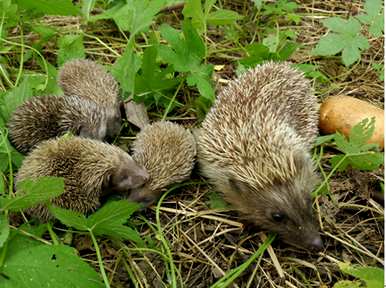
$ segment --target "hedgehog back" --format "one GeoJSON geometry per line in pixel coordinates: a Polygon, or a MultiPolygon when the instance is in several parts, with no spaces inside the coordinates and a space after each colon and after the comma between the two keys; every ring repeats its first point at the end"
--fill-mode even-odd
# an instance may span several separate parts
{"type": "Polygon", "coordinates": [[[133,144],[133,159],[138,163],[143,165],[147,170],[150,176],[148,185],[152,191],[156,191],[161,190],[171,184],[183,181],[189,177],[194,165],[194,160],[196,153],[196,145],[192,134],[185,128],[177,124],[166,121],[160,121],[147,126],[138,134],[136,139],[133,144]]]}
{"type": "Polygon", "coordinates": [[[10,139],[17,149],[24,153],[28,152],[39,143],[45,140],[59,136],[69,131],[75,134],[79,133],[79,128],[83,127],[90,130],[90,136],[94,137],[98,139],[103,139],[106,133],[106,122],[104,111],[92,101],[75,96],[64,97],[58,96],[42,96],[32,98],[21,105],[14,111],[8,124],[10,139]]]}
{"type": "Polygon", "coordinates": [[[118,85],[113,76],[106,72],[105,67],[90,60],[82,59],[78,59],[66,62],[60,70],[59,77],[59,83],[66,95],[75,95],[92,100],[104,106],[117,106],[119,101],[118,96],[118,85]]]}
{"type": "MultiPolygon", "coordinates": [[[[58,197],[52,200],[52,203],[61,207],[71,209],[83,213],[94,211],[99,205],[99,199],[102,193],[103,185],[109,181],[111,171],[118,166],[122,158],[130,156],[119,148],[96,140],[78,137],[63,137],[58,139],[53,139],[43,142],[34,149],[24,160],[22,166],[19,170],[16,178],[16,182],[29,178],[33,179],[43,176],[50,176],[63,177],[65,184],[65,192],[58,197]]],[[[44,219],[50,218],[47,208],[43,205],[39,205],[29,210],[30,213],[44,219]]]]}
{"type": "Polygon", "coordinates": [[[198,156],[204,175],[215,180],[220,177],[226,177],[230,175],[221,175],[221,171],[226,171],[240,179],[261,186],[276,179],[284,180],[292,177],[296,172],[293,155],[295,151],[308,151],[316,137],[317,131],[318,108],[316,97],[312,95],[312,91],[309,83],[300,72],[292,68],[286,63],[268,63],[250,70],[231,82],[220,94],[203,122],[202,127],[198,133],[198,156]]]}

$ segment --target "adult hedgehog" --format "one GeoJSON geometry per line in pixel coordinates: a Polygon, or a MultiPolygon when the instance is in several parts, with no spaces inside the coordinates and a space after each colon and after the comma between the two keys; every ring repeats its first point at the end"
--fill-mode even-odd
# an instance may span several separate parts
{"type": "Polygon", "coordinates": [[[60,68],[59,73],[58,81],[66,96],[67,95],[76,95],[96,102],[106,111],[107,119],[107,135],[112,137],[118,134],[121,124],[119,93],[119,88],[118,84],[111,74],[108,73],[103,66],[90,60],[76,59],[66,63],[60,68]]]}
{"type": "Polygon", "coordinates": [[[321,249],[323,245],[313,218],[312,211],[311,192],[318,182],[309,151],[317,135],[318,105],[309,83],[300,72],[290,67],[288,63],[274,63],[270,62],[250,70],[231,82],[220,94],[197,134],[198,159],[202,173],[213,183],[217,190],[223,193],[226,200],[248,220],[264,229],[278,233],[285,242],[308,249],[321,249]]]}

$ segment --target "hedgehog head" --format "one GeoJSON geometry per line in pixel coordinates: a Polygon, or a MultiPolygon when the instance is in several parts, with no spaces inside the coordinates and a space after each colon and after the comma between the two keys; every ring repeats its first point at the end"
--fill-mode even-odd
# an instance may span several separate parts
{"type": "Polygon", "coordinates": [[[128,193],[130,189],[137,188],[144,185],[149,179],[149,175],[146,169],[141,165],[135,162],[129,155],[125,155],[125,157],[122,156],[120,160],[118,165],[112,170],[109,179],[108,188],[112,191],[118,193],[128,193]]]}
{"type": "Polygon", "coordinates": [[[276,232],[282,240],[292,245],[302,248],[313,250],[320,250],[323,244],[318,231],[318,227],[313,216],[312,207],[311,193],[319,181],[319,178],[315,172],[313,164],[308,154],[299,152],[294,154],[292,159],[294,168],[291,177],[272,176],[269,181],[262,183],[253,179],[249,179],[220,168],[217,171],[219,180],[215,183],[219,191],[223,192],[226,200],[234,206],[246,220],[265,230],[276,232]]]}
{"type": "Polygon", "coordinates": [[[145,167],[149,173],[150,177],[148,182],[143,186],[132,190],[129,196],[129,200],[139,202],[145,206],[149,205],[156,201],[162,193],[169,185],[183,181],[189,177],[194,165],[194,160],[196,153],[196,144],[192,135],[188,130],[181,126],[167,121],[160,121],[147,126],[138,134],[133,146],[133,158],[145,167]]]}

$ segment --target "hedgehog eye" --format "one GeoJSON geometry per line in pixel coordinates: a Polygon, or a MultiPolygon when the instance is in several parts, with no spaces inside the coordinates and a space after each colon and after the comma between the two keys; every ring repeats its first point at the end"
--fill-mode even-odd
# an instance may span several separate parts
{"type": "Polygon", "coordinates": [[[281,212],[275,212],[271,214],[271,216],[274,221],[279,223],[283,221],[286,217],[287,216],[283,213],[281,212]]]}

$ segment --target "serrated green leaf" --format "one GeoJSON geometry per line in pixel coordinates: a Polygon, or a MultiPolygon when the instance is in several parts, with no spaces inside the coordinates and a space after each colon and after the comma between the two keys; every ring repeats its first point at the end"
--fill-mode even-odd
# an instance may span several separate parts
{"type": "Polygon", "coordinates": [[[334,55],[340,52],[344,49],[344,44],[340,35],[336,34],[328,34],[320,39],[316,47],[312,51],[312,55],[330,56],[334,55]]]}
{"type": "Polygon", "coordinates": [[[343,51],[342,54],[342,59],[343,63],[345,66],[349,66],[355,62],[356,61],[360,59],[361,55],[359,48],[354,46],[346,46],[343,51]]]}
{"type": "Polygon", "coordinates": [[[212,87],[210,78],[213,71],[212,65],[200,64],[204,58],[206,53],[204,44],[201,38],[193,27],[190,21],[185,20],[183,24],[183,31],[182,35],[175,29],[165,24],[160,27],[162,37],[166,39],[171,46],[161,45],[159,48],[159,53],[162,59],[170,64],[172,64],[175,70],[179,72],[188,72],[187,81],[188,85],[192,86],[196,85],[201,95],[207,99],[214,100],[214,91],[212,87]]]}
{"type": "Polygon", "coordinates": [[[158,102],[157,95],[163,95],[160,91],[170,89],[176,86],[181,80],[175,77],[174,76],[174,71],[171,66],[169,66],[163,70],[157,62],[158,52],[158,47],[159,45],[156,39],[155,35],[152,34],[150,38],[151,42],[151,45],[145,49],[143,54],[141,70],[135,77],[135,93],[139,99],[142,99],[145,103],[147,98],[151,98],[152,102],[158,102]]]}
{"type": "Polygon", "coordinates": [[[7,240],[10,232],[9,227],[8,217],[3,213],[0,213],[0,248],[2,247],[7,240]]]}
{"type": "Polygon", "coordinates": [[[374,37],[378,37],[382,36],[384,29],[384,14],[382,2],[381,0],[367,0],[364,5],[364,7],[365,13],[361,13],[360,15],[356,16],[356,18],[365,24],[370,25],[369,30],[369,31],[374,37]]]}
{"type": "Polygon", "coordinates": [[[54,288],[69,287],[90,287],[88,288],[104,287],[99,274],[86,263],[77,255],[77,251],[73,248],[62,245],[36,245],[27,249],[18,249],[12,254],[8,253],[5,263],[2,269],[2,274],[7,277],[0,277],[0,286],[5,288],[24,287],[50,287],[54,288]]]}
{"type": "Polygon", "coordinates": [[[201,0],[187,0],[186,2],[185,0],[184,8],[182,12],[184,16],[185,19],[190,18],[192,24],[195,29],[201,33],[205,30],[205,26],[206,22],[205,15],[201,4],[201,0]]]}
{"type": "Polygon", "coordinates": [[[86,217],[82,214],[76,211],[71,210],[58,207],[51,206],[49,209],[53,216],[59,220],[64,224],[67,226],[76,228],[78,230],[83,231],[87,231],[88,229],[87,221],[86,217]]]}
{"type": "Polygon", "coordinates": [[[308,78],[315,79],[323,83],[329,82],[329,80],[326,75],[319,71],[317,65],[307,64],[296,64],[295,67],[304,73],[304,75],[308,78]]]}
{"type": "Polygon", "coordinates": [[[16,108],[23,103],[28,99],[34,95],[34,91],[39,89],[43,83],[41,76],[31,75],[24,75],[22,82],[18,86],[7,91],[5,95],[0,99],[0,114],[3,119],[7,122],[11,116],[11,115],[16,108]]]}
{"type": "Polygon", "coordinates": [[[129,240],[134,242],[139,246],[143,247],[144,245],[145,247],[144,242],[137,231],[127,226],[112,223],[111,226],[97,227],[92,231],[96,234],[94,235],[99,235],[108,236],[112,238],[119,239],[129,240]]]}
{"type": "Polygon", "coordinates": [[[220,9],[218,10],[210,13],[207,18],[207,23],[213,25],[222,25],[233,24],[235,21],[240,20],[244,17],[234,11],[225,9],[220,9]]]}
{"type": "Polygon", "coordinates": [[[369,48],[368,40],[360,33],[361,25],[355,18],[350,18],[346,20],[336,17],[332,17],[323,21],[323,24],[332,31],[327,35],[320,39],[316,47],[312,52],[313,55],[330,56],[342,52],[342,59],[344,64],[348,66],[360,59],[361,51],[369,48]]]}
{"type": "Polygon", "coordinates": [[[42,15],[79,15],[79,8],[73,5],[71,0],[56,0],[54,6],[51,0],[17,0],[18,6],[21,8],[29,10],[38,13],[42,15]]]}
{"type": "Polygon", "coordinates": [[[83,35],[81,34],[72,34],[70,35],[65,35],[60,38],[59,37],[58,44],[59,49],[58,51],[58,55],[57,62],[58,66],[61,66],[66,62],[72,59],[81,59],[85,58],[85,51],[83,43],[83,35]]]}
{"type": "Polygon", "coordinates": [[[343,280],[336,282],[333,287],[334,288],[359,288],[363,287],[361,282],[359,281],[352,281],[346,280],[343,280]]]}
{"type": "Polygon", "coordinates": [[[119,201],[112,201],[107,203],[100,209],[87,218],[88,225],[95,235],[102,235],[109,236],[114,238],[131,240],[143,245],[143,241],[137,232],[129,227],[123,225],[133,213],[139,209],[140,205],[137,203],[129,202],[125,200],[119,201]]]}
{"type": "Polygon", "coordinates": [[[356,265],[352,265],[348,263],[341,262],[339,265],[340,269],[345,273],[349,274],[362,280],[366,282],[367,288],[372,288],[383,287],[384,281],[384,270],[377,267],[362,266],[356,265]]]}
{"type": "Polygon", "coordinates": [[[42,177],[32,180],[28,179],[21,181],[17,183],[17,189],[16,196],[10,199],[4,198],[0,199],[0,205],[1,209],[15,211],[27,208],[50,199],[58,196],[64,192],[64,182],[63,178],[53,177],[42,177]]]}
{"type": "Polygon", "coordinates": [[[99,15],[91,17],[90,18],[91,21],[95,21],[101,19],[108,19],[112,18],[120,29],[132,33],[132,37],[138,33],[145,31],[152,22],[155,16],[162,8],[166,2],[165,0],[127,0],[125,5],[119,4],[99,15]]]}
{"type": "Polygon", "coordinates": [[[112,74],[119,83],[121,88],[128,93],[133,94],[135,90],[135,76],[141,66],[141,60],[139,56],[133,52],[132,44],[129,43],[126,48],[123,54],[114,64],[111,71],[112,74]]]}
{"type": "Polygon", "coordinates": [[[318,136],[315,142],[314,146],[318,146],[332,141],[335,137],[335,134],[331,134],[331,135],[318,136]]]}
{"type": "MultiPolygon", "coordinates": [[[[366,118],[355,125],[351,128],[349,137],[350,141],[351,144],[356,146],[359,147],[365,145],[366,142],[370,139],[373,134],[375,130],[375,116],[370,119],[366,118]]],[[[359,148],[359,152],[364,150],[359,148]]]]}
{"type": "Polygon", "coordinates": [[[340,34],[350,34],[355,35],[359,33],[361,28],[361,26],[359,22],[354,18],[350,18],[347,20],[337,17],[332,17],[326,19],[322,21],[325,27],[329,28],[331,30],[340,34]]]}
{"type": "Polygon", "coordinates": [[[112,201],[105,204],[104,206],[88,217],[88,225],[91,229],[95,229],[104,227],[108,227],[110,225],[115,223],[122,224],[126,222],[131,215],[141,207],[138,203],[130,202],[126,200],[122,200],[120,201],[112,201]]]}

